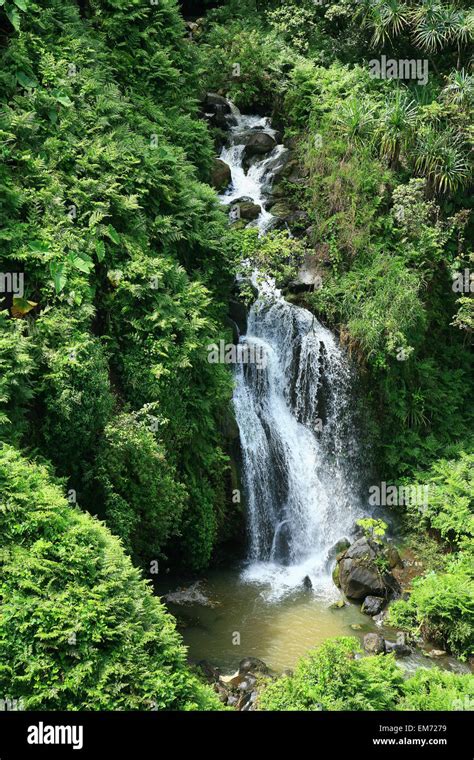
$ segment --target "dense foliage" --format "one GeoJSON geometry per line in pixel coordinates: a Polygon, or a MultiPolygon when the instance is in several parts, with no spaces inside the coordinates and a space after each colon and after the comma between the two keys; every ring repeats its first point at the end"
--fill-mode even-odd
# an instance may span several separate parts
{"type": "Polygon", "coordinates": [[[212,190],[200,180],[207,179],[213,148],[205,123],[197,118],[196,60],[174,1],[150,7],[140,3],[91,1],[80,6],[72,1],[30,3],[20,19],[20,32],[10,29],[3,47],[0,84],[2,161],[1,176],[1,270],[24,275],[24,294],[5,300],[11,319],[2,314],[2,429],[5,439],[37,450],[54,463],[59,474],[68,478],[82,505],[107,518],[130,552],[143,561],[172,552],[181,565],[198,568],[208,563],[224,520],[226,463],[218,421],[231,395],[231,380],[225,368],[208,364],[204,346],[224,333],[222,302],[229,284],[223,242],[224,220],[212,190]],[[142,434],[124,423],[122,412],[141,415],[142,434]],[[143,489],[141,498],[118,480],[134,476],[143,489]],[[149,485],[159,500],[147,506],[142,501],[149,485]],[[135,464],[126,462],[127,449],[134,448],[135,464]],[[158,461],[154,471],[147,472],[151,457],[158,461]],[[170,549],[167,539],[183,535],[170,549]]]}
{"type": "Polygon", "coordinates": [[[209,688],[203,685],[186,669],[185,652],[172,620],[124,552],[119,540],[101,523],[67,502],[47,468],[28,461],[12,447],[3,444],[0,453],[0,524],[2,539],[0,587],[2,610],[0,626],[0,692],[19,701],[24,709],[142,709],[218,709],[218,700],[209,688]]]}
{"type": "MultiPolygon", "coordinates": [[[[367,440],[382,479],[430,485],[430,498],[424,511],[406,506],[402,522],[412,546],[427,547],[424,575],[414,580],[409,598],[391,606],[391,622],[416,637],[421,633],[465,660],[473,651],[473,512],[472,397],[474,376],[469,341],[474,323],[472,280],[459,286],[459,275],[472,268],[472,123],[474,82],[469,66],[474,17],[467,0],[393,0],[320,2],[309,0],[229,0],[210,12],[189,36],[175,0],[0,0],[0,274],[22,286],[0,292],[0,517],[2,540],[1,690],[34,709],[216,709],[220,703],[190,674],[173,621],[150,591],[136,567],[204,569],[233,525],[225,434],[233,383],[226,367],[207,362],[206,345],[230,336],[225,317],[234,273],[245,274],[249,259],[286,287],[306,255],[312,254],[323,284],[302,301],[336,331],[358,366],[367,440]],[[209,183],[215,146],[224,136],[200,117],[199,100],[208,89],[229,95],[240,108],[270,114],[291,150],[296,182],[287,175],[279,184],[280,198],[300,211],[291,225],[260,238],[254,228],[230,230],[209,183]],[[426,64],[421,78],[371,77],[371,64],[383,56],[426,64]]],[[[358,658],[354,640],[329,641],[297,666],[295,674],[270,683],[259,698],[260,709],[450,709],[472,697],[472,679],[430,669],[405,681],[391,656],[358,658]]]]}
{"type": "Polygon", "coordinates": [[[360,657],[360,649],[356,639],[347,637],[329,640],[300,660],[293,674],[284,676],[270,683],[262,692],[259,699],[259,706],[266,710],[299,710],[303,711],[328,710],[374,711],[381,710],[441,710],[446,711],[470,709],[474,693],[474,678],[469,675],[457,675],[435,669],[421,669],[412,677],[404,679],[401,669],[396,665],[393,655],[381,655],[360,657]]]}

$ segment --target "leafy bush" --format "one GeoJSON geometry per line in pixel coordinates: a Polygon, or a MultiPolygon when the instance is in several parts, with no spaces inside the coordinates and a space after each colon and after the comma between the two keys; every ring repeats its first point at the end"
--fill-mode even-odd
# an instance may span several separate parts
{"type": "Polygon", "coordinates": [[[269,684],[262,692],[259,698],[259,708],[266,710],[357,710],[393,710],[400,694],[403,680],[402,674],[392,655],[386,655],[355,659],[355,655],[360,653],[360,646],[356,638],[343,637],[328,640],[318,648],[300,660],[292,676],[284,676],[269,684]]]}
{"type": "MultiPolygon", "coordinates": [[[[169,495],[173,517],[162,510],[153,551],[172,535],[174,556],[183,564],[202,567],[208,562],[225,518],[225,462],[218,422],[231,397],[232,380],[227,368],[207,363],[206,346],[224,333],[225,302],[232,281],[225,239],[226,223],[213,190],[207,185],[214,149],[207,125],[198,115],[199,75],[197,49],[186,40],[184,23],[174,0],[164,0],[157,5],[123,0],[89,0],[81,5],[73,0],[36,0],[21,17],[21,35],[9,27],[0,55],[0,130],[2,157],[0,168],[0,204],[2,211],[0,271],[25,271],[25,299],[36,305],[13,320],[6,316],[0,359],[5,373],[0,390],[2,434],[47,456],[78,493],[82,506],[95,512],[104,492],[94,492],[98,448],[113,412],[138,412],[144,404],[157,403],[162,424],[157,440],[162,472],[153,469],[154,483],[169,495]],[[178,541],[183,482],[189,491],[189,535],[178,541]],[[203,542],[193,557],[189,555],[201,537],[203,542]]],[[[143,517],[144,502],[134,494],[135,516],[113,477],[106,508],[130,549],[144,550],[131,535],[143,517]]],[[[114,459],[114,475],[123,467],[114,459]]]]}
{"type": "Polygon", "coordinates": [[[6,312],[0,312],[0,429],[2,437],[13,441],[19,440],[26,427],[25,408],[33,395],[32,383],[31,378],[34,368],[34,361],[31,340],[28,336],[24,323],[18,320],[9,320],[6,312]]]}
{"type": "Polygon", "coordinates": [[[405,678],[392,655],[365,656],[354,660],[355,655],[361,653],[357,639],[344,637],[329,640],[298,662],[294,675],[285,675],[268,684],[260,693],[258,703],[260,709],[272,711],[355,710],[472,710],[474,705],[474,676],[456,674],[436,669],[420,669],[411,677],[405,678]]]}
{"type": "Polygon", "coordinates": [[[26,460],[14,448],[4,445],[0,450],[0,480],[1,490],[0,523],[3,545],[2,552],[0,638],[0,687],[2,694],[22,701],[24,708],[52,710],[218,709],[219,703],[212,691],[197,680],[185,667],[186,656],[172,619],[125,555],[119,541],[100,522],[68,505],[59,488],[51,479],[46,469],[26,460]]]}
{"type": "MultiPolygon", "coordinates": [[[[299,268],[304,261],[305,245],[303,241],[289,234],[287,230],[271,230],[261,237],[257,228],[247,228],[236,232],[230,231],[229,242],[234,252],[234,265],[238,274],[244,276],[251,274],[255,266],[263,277],[268,276],[274,278],[278,287],[283,287],[296,277],[299,268]]],[[[248,300],[254,300],[250,292],[248,300]]]]}
{"type": "Polygon", "coordinates": [[[186,499],[185,487],[177,482],[176,470],[167,462],[165,448],[157,442],[151,428],[154,421],[151,414],[148,423],[137,420],[136,415],[122,414],[106,427],[97,459],[96,473],[104,499],[103,510],[106,522],[111,531],[121,538],[125,549],[138,564],[146,564],[152,559],[158,559],[166,543],[178,532],[186,499]]]}
{"type": "Polygon", "coordinates": [[[397,706],[396,710],[447,711],[470,710],[474,709],[474,676],[467,674],[457,674],[435,668],[427,669],[420,668],[415,674],[403,683],[403,695],[397,706]]]}
{"type": "Polygon", "coordinates": [[[80,326],[69,310],[59,309],[38,318],[35,326],[36,350],[38,357],[37,366],[40,377],[36,382],[35,412],[37,423],[34,438],[39,444],[43,453],[55,464],[59,474],[69,477],[76,490],[80,490],[84,483],[85,470],[94,459],[101,436],[113,410],[114,402],[110,386],[108,361],[100,341],[80,326]]]}
{"type": "Polygon", "coordinates": [[[420,632],[428,639],[446,648],[461,659],[465,659],[471,655],[474,648],[474,584],[472,547],[461,552],[447,563],[445,572],[431,572],[424,576],[414,579],[412,591],[408,601],[400,600],[393,603],[389,609],[389,623],[395,627],[401,628],[416,634],[420,632]]]}
{"type": "Polygon", "coordinates": [[[421,529],[433,528],[438,531],[442,539],[457,546],[467,538],[474,539],[474,454],[462,451],[457,459],[437,460],[427,472],[417,473],[418,482],[428,485],[428,497],[426,505],[421,510],[408,506],[411,521],[415,520],[421,529]]]}

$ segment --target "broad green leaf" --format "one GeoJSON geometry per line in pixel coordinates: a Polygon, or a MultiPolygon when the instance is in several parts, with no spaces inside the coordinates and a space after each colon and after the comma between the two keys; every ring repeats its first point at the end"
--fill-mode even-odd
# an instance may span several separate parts
{"type": "Polygon", "coordinates": [[[50,270],[53,280],[56,292],[58,294],[62,291],[66,283],[67,279],[63,269],[65,269],[64,264],[60,264],[56,265],[52,263],[50,266],[50,270]]]}
{"type": "Polygon", "coordinates": [[[82,254],[73,255],[71,258],[71,262],[74,267],[79,270],[85,273],[89,273],[94,265],[93,260],[86,254],[80,253],[82,254]]]}
{"type": "Polygon", "coordinates": [[[118,245],[120,244],[120,236],[119,234],[112,225],[108,225],[108,232],[109,236],[114,243],[118,245]]]}
{"type": "Polygon", "coordinates": [[[6,10],[6,15],[16,31],[18,31],[20,27],[20,17],[18,12],[16,8],[14,8],[6,10]]]}
{"type": "Polygon", "coordinates": [[[13,297],[13,303],[11,309],[12,315],[16,317],[20,317],[26,314],[39,304],[35,302],[30,301],[25,298],[13,297]]]}
{"type": "Polygon", "coordinates": [[[102,240],[98,240],[95,245],[97,257],[98,261],[101,262],[104,260],[105,256],[105,246],[103,241],[102,240]]]}
{"type": "Polygon", "coordinates": [[[38,240],[33,240],[28,243],[29,249],[33,252],[41,253],[45,253],[49,251],[49,246],[48,244],[38,240]]]}
{"type": "Polygon", "coordinates": [[[13,0],[13,1],[18,8],[20,8],[20,10],[25,11],[27,10],[27,4],[26,0],[13,0]]]}
{"type": "Polygon", "coordinates": [[[36,88],[38,85],[38,81],[33,77],[28,76],[27,74],[22,71],[18,71],[16,75],[17,82],[26,88],[36,88]]]}
{"type": "Polygon", "coordinates": [[[61,104],[66,107],[70,107],[73,105],[73,101],[67,95],[60,93],[55,93],[54,95],[57,102],[61,104]]]}

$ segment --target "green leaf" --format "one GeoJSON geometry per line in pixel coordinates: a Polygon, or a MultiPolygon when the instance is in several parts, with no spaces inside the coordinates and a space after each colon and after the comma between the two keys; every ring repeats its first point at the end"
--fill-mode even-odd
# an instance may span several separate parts
{"type": "Polygon", "coordinates": [[[24,87],[28,89],[38,87],[38,81],[33,77],[29,76],[22,71],[17,71],[16,76],[17,82],[24,87]]]}
{"type": "Polygon", "coordinates": [[[53,279],[54,284],[57,295],[62,291],[66,283],[67,279],[63,269],[65,269],[64,264],[56,264],[50,263],[50,272],[53,279]]]}
{"type": "Polygon", "coordinates": [[[120,243],[120,236],[119,234],[112,225],[108,225],[108,234],[111,239],[115,244],[119,245],[120,243]]]}
{"type": "Polygon", "coordinates": [[[13,0],[15,4],[20,10],[25,11],[27,10],[27,5],[26,0],[13,0]]]}
{"type": "Polygon", "coordinates": [[[73,105],[73,101],[67,95],[60,93],[55,93],[54,96],[57,102],[66,107],[70,107],[73,105]]]}
{"type": "Polygon", "coordinates": [[[6,15],[16,31],[20,30],[20,17],[16,8],[12,8],[10,11],[10,9],[6,10],[6,15]]]}
{"type": "Polygon", "coordinates": [[[93,261],[87,254],[81,253],[76,255],[72,255],[70,260],[73,266],[77,269],[85,273],[89,273],[92,269],[94,265],[93,261]]]}
{"type": "Polygon", "coordinates": [[[38,81],[34,77],[27,74],[23,71],[17,71],[16,76],[17,82],[25,87],[29,88],[38,86],[38,81]]]}
{"type": "Polygon", "coordinates": [[[28,244],[30,251],[38,253],[45,253],[49,252],[49,246],[48,244],[38,240],[33,240],[28,243],[28,244]]]}
{"type": "Polygon", "coordinates": [[[102,240],[98,240],[95,245],[97,258],[99,262],[103,261],[105,257],[105,246],[103,241],[102,240]]]}

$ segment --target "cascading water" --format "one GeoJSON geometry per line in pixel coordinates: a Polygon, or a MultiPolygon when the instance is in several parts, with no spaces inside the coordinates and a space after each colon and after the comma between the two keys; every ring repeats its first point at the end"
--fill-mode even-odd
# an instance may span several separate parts
{"type": "MultiPolygon", "coordinates": [[[[244,580],[259,582],[269,587],[271,597],[277,597],[300,586],[307,575],[315,591],[335,590],[330,578],[332,546],[342,537],[350,535],[356,518],[361,514],[356,485],[357,442],[351,423],[351,371],[345,356],[331,332],[322,326],[310,312],[287,302],[269,279],[264,280],[255,273],[253,279],[260,293],[249,314],[247,334],[239,339],[247,345],[249,355],[262,357],[262,362],[237,365],[235,374],[236,384],[233,402],[240,433],[250,538],[249,563],[243,575],[244,580]]],[[[286,148],[278,144],[266,158],[254,160],[246,172],[244,164],[244,149],[249,131],[257,129],[275,135],[267,119],[253,116],[243,116],[235,110],[230,145],[224,148],[220,157],[231,167],[232,185],[220,199],[227,205],[244,196],[261,205],[262,211],[256,222],[262,234],[271,226],[273,217],[266,207],[266,194],[271,188],[272,176],[284,164],[286,148]]]]}
{"type": "Polygon", "coordinates": [[[355,477],[357,462],[357,442],[351,424],[350,392],[351,372],[346,359],[330,331],[323,327],[309,311],[287,303],[276,289],[267,287],[254,304],[249,315],[247,335],[240,339],[250,347],[256,346],[265,362],[237,366],[234,406],[240,433],[243,462],[243,474],[249,519],[250,561],[243,578],[269,583],[275,596],[301,585],[303,579],[308,575],[314,590],[331,590],[331,549],[341,537],[350,535],[357,517],[361,515],[355,477]]]}
{"type": "Polygon", "coordinates": [[[278,145],[266,156],[260,160],[253,160],[247,171],[244,166],[245,149],[248,136],[254,132],[263,132],[275,139],[276,131],[271,126],[268,118],[241,114],[236,107],[232,105],[232,117],[235,122],[230,131],[231,139],[228,146],[223,147],[220,157],[231,169],[231,184],[228,190],[219,197],[222,203],[231,205],[240,198],[249,198],[262,209],[256,224],[262,233],[271,226],[273,217],[266,207],[268,199],[267,194],[270,189],[273,176],[284,165],[287,149],[282,145],[278,145]]]}

